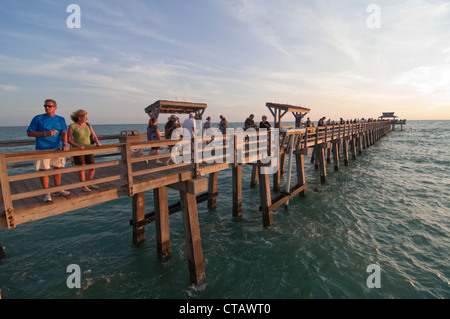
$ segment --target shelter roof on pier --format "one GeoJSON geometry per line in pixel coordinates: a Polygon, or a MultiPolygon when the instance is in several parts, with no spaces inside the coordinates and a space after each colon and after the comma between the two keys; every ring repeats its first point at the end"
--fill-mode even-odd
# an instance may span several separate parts
{"type": "Polygon", "coordinates": [[[398,117],[393,114],[396,112],[384,112],[383,111],[382,116],[377,117],[381,119],[388,118],[394,118],[394,119],[398,117]]]}
{"type": "Polygon", "coordinates": [[[281,104],[268,102],[266,105],[274,117],[274,123],[275,127],[281,128],[281,118],[288,112],[292,112],[293,116],[294,114],[296,124],[295,125],[296,127],[300,127],[300,121],[306,114],[310,112],[310,109],[304,107],[285,104],[281,104]]]}
{"type": "Polygon", "coordinates": [[[207,106],[207,103],[182,102],[176,101],[158,100],[145,108],[145,112],[151,117],[158,117],[160,113],[183,114],[195,113],[195,119],[201,119],[204,112],[207,106]]]}

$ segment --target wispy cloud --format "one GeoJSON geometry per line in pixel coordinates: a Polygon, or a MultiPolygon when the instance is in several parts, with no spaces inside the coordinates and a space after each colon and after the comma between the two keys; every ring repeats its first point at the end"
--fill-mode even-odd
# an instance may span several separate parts
{"type": "Polygon", "coordinates": [[[140,121],[144,106],[160,98],[206,102],[210,105],[209,112],[229,111],[232,120],[239,120],[256,107],[264,107],[266,101],[279,101],[312,106],[312,116],[341,110],[358,105],[360,111],[379,112],[374,106],[382,107],[390,103],[396,107],[401,102],[412,106],[427,99],[440,105],[449,99],[450,53],[448,38],[450,31],[450,3],[444,1],[408,0],[376,2],[381,9],[381,29],[368,29],[366,7],[374,1],[342,1],[252,0],[220,1],[196,0],[192,2],[176,1],[81,1],[82,29],[70,30],[65,27],[65,3],[48,0],[33,5],[11,2],[0,9],[0,18],[3,17],[0,42],[0,91],[18,100],[30,92],[56,90],[69,100],[96,99],[95,109],[116,106],[119,111],[125,103],[130,110],[127,114],[130,121],[140,121]]]}
{"type": "Polygon", "coordinates": [[[18,91],[18,87],[9,85],[0,85],[0,89],[6,91],[10,92],[13,91],[18,91]]]}

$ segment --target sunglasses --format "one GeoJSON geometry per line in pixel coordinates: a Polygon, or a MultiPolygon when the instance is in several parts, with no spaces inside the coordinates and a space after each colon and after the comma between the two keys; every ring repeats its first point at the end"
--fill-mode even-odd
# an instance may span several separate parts
{"type": "Polygon", "coordinates": [[[53,105],[44,105],[44,108],[48,107],[51,108],[56,106],[53,105]]]}

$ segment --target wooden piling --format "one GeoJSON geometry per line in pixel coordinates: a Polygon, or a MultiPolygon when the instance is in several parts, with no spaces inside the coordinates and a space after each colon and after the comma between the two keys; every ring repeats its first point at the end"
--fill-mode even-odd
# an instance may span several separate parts
{"type": "Polygon", "coordinates": [[[329,148],[327,148],[326,154],[327,152],[326,161],[328,164],[331,163],[331,149],[329,148]]]}
{"type": "Polygon", "coordinates": [[[320,178],[322,183],[325,183],[327,179],[326,170],[326,160],[324,150],[324,148],[326,148],[328,143],[325,143],[320,145],[316,148],[319,165],[320,173],[320,178]]]}
{"type": "Polygon", "coordinates": [[[207,184],[207,180],[203,183],[202,178],[180,182],[178,186],[182,210],[185,239],[188,262],[191,283],[201,284],[206,278],[201,241],[197,207],[196,193],[198,193],[202,190],[206,190],[207,184]]]}
{"type": "Polygon", "coordinates": [[[172,251],[170,241],[169,216],[169,207],[168,202],[167,187],[160,187],[154,189],[154,197],[155,217],[157,248],[157,253],[158,257],[164,260],[170,257],[172,251]]]}
{"type": "Polygon", "coordinates": [[[351,141],[351,145],[352,159],[354,159],[355,160],[357,155],[356,142],[356,137],[357,136],[353,135],[351,141]]]}
{"type": "Polygon", "coordinates": [[[218,172],[214,172],[209,174],[208,188],[208,192],[210,196],[208,200],[208,204],[207,206],[209,209],[217,207],[216,206],[216,197],[215,195],[217,192],[218,172]]]}
{"type": "Polygon", "coordinates": [[[273,223],[272,209],[270,208],[272,204],[270,188],[269,177],[267,173],[267,167],[259,167],[259,182],[260,190],[261,204],[261,208],[263,220],[263,226],[266,227],[271,226],[273,223]]]}
{"type": "Polygon", "coordinates": [[[252,173],[251,177],[250,186],[252,188],[256,186],[258,182],[259,166],[257,165],[252,165],[252,173]]]}
{"type": "MultiPolygon", "coordinates": [[[[304,158],[306,154],[307,156],[310,150],[309,148],[305,148],[307,149],[303,149],[295,154],[296,160],[297,181],[298,186],[302,186],[306,185],[306,176],[304,166],[304,158]]],[[[306,187],[304,190],[299,193],[299,196],[303,197],[306,196],[306,187]]]]}
{"type": "Polygon", "coordinates": [[[133,245],[138,246],[145,241],[145,228],[143,222],[145,218],[145,192],[140,192],[132,195],[132,217],[133,223],[132,228],[133,245]]]}
{"type": "Polygon", "coordinates": [[[349,142],[347,138],[344,138],[343,141],[343,153],[344,165],[347,166],[349,165],[348,148],[349,142]]]}
{"type": "Polygon", "coordinates": [[[363,134],[361,131],[358,135],[358,152],[360,156],[362,154],[363,144],[363,134]]]}
{"type": "Polygon", "coordinates": [[[340,146],[339,148],[340,143],[338,142],[333,142],[333,147],[332,145],[333,151],[333,157],[334,171],[339,171],[339,154],[340,146]]]}
{"type": "Polygon", "coordinates": [[[236,164],[232,169],[232,176],[233,198],[233,217],[238,217],[242,216],[242,165],[238,164],[236,164]]]}

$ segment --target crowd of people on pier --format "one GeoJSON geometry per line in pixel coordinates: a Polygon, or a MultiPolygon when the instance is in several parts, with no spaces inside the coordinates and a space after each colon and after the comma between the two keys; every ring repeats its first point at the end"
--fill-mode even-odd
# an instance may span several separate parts
{"type": "MultiPolygon", "coordinates": [[[[88,117],[87,111],[80,109],[71,114],[72,123],[68,127],[64,118],[56,114],[57,104],[54,99],[47,99],[44,103],[45,114],[35,115],[27,130],[27,136],[36,138],[36,150],[55,150],[68,151],[70,146],[81,150],[93,145],[101,146],[93,128],[87,121],[88,117]]],[[[190,113],[187,119],[182,124],[176,114],[169,117],[164,127],[164,139],[169,140],[176,129],[181,128],[189,132],[191,136],[195,136],[197,122],[195,118],[195,113],[190,113]]],[[[341,118],[337,121],[323,117],[315,123],[308,117],[304,122],[301,117],[296,118],[295,126],[300,128],[344,124],[366,123],[378,121],[372,118],[350,119],[345,120],[341,118]]],[[[40,159],[35,161],[36,170],[46,171],[52,168],[57,170],[65,166],[66,156],[54,157],[56,158],[40,159]]],[[[255,114],[250,114],[243,123],[244,131],[251,129],[271,129],[271,125],[266,115],[262,115],[258,125],[255,121],[255,114]]],[[[156,117],[151,117],[148,123],[147,130],[147,141],[157,141],[163,138],[158,126],[158,121],[156,117]]],[[[78,166],[95,164],[94,154],[73,156],[73,163],[78,166]]],[[[224,115],[219,115],[218,129],[225,135],[229,125],[228,121],[224,115]]],[[[212,128],[211,116],[207,116],[205,122],[201,123],[203,133],[212,128]]],[[[41,185],[46,190],[49,186],[49,175],[40,176],[41,185]]],[[[82,187],[82,192],[89,192],[93,189],[98,189],[98,186],[91,182],[87,185],[82,187]]],[[[61,174],[53,174],[54,187],[61,186],[61,174]]],[[[87,180],[92,182],[95,172],[95,168],[89,168],[87,175],[87,180]]],[[[86,181],[85,170],[79,170],[78,175],[80,183],[86,181]]],[[[161,147],[152,147],[148,155],[158,155],[161,147]]],[[[67,196],[71,193],[67,190],[61,190],[54,195],[67,196]]],[[[44,202],[52,202],[51,194],[44,195],[44,202]]],[[[163,164],[158,158],[155,164],[163,164]]],[[[170,155],[165,164],[169,166],[170,155]]],[[[168,146],[170,151],[172,146],[168,146]]]]}

